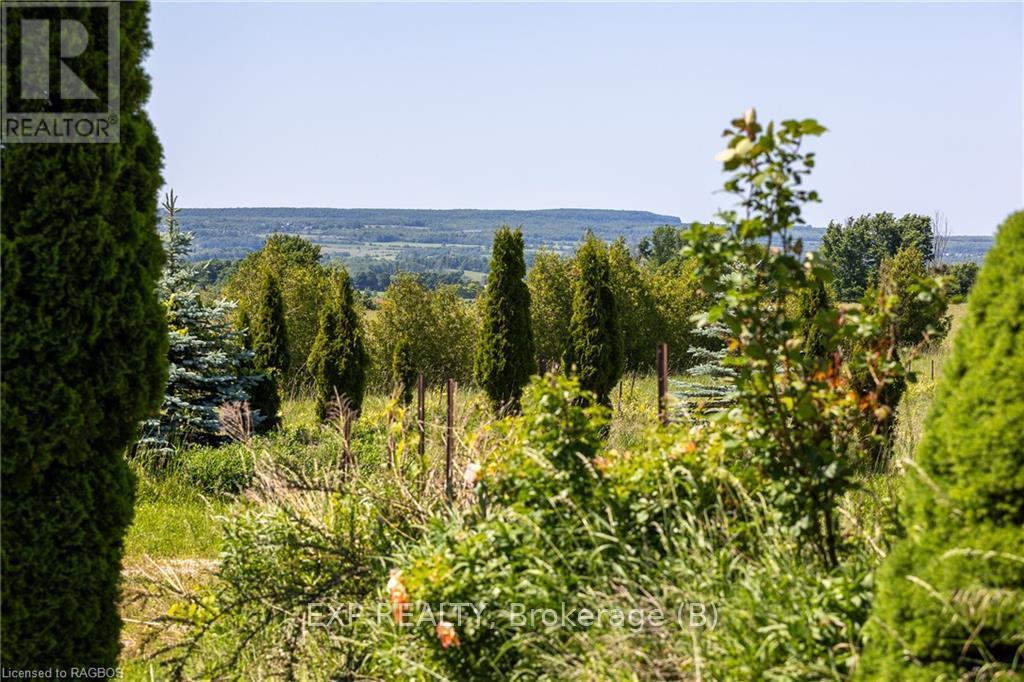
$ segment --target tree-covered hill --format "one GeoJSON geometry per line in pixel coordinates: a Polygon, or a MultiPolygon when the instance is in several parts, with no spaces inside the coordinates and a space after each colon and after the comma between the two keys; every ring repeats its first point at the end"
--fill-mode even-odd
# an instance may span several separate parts
{"type": "Polygon", "coordinates": [[[503,223],[522,227],[527,249],[544,245],[575,245],[588,228],[603,239],[623,236],[634,242],[661,224],[683,225],[678,217],[648,212],[586,209],[506,210],[337,209],[329,208],[195,208],[181,210],[182,227],[196,234],[196,258],[237,258],[258,249],[267,235],[276,232],[301,235],[322,246],[326,257],[387,256],[390,248],[414,246],[488,247],[495,228],[503,223]]]}
{"type": "MultiPolygon", "coordinates": [[[[277,232],[300,235],[320,245],[326,258],[340,258],[348,262],[361,258],[395,260],[413,255],[434,259],[444,254],[460,259],[471,258],[485,262],[494,229],[503,224],[522,226],[526,249],[532,251],[543,245],[568,250],[575,247],[588,228],[601,239],[613,240],[621,236],[632,245],[661,225],[685,225],[679,217],[643,211],[588,209],[500,210],[457,209],[445,210],[411,209],[349,209],[327,208],[251,207],[247,208],[193,208],[179,210],[182,229],[196,233],[194,258],[201,260],[212,258],[237,259],[259,248],[267,235],[277,232]]],[[[950,236],[945,262],[981,261],[993,242],[990,236],[950,236]]],[[[824,232],[822,228],[803,226],[795,229],[806,249],[817,250],[824,232]]],[[[465,266],[456,269],[476,270],[465,266]]]]}

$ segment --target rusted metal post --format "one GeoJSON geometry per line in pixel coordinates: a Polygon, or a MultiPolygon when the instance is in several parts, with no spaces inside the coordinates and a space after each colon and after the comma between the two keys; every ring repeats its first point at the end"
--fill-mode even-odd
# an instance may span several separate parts
{"type": "Polygon", "coordinates": [[[658,398],[658,405],[659,417],[662,424],[666,426],[669,424],[668,406],[667,402],[668,386],[668,348],[666,343],[660,343],[657,350],[658,398]]]}
{"type": "Polygon", "coordinates": [[[449,506],[453,505],[454,492],[452,482],[452,471],[454,440],[454,417],[456,382],[452,379],[447,379],[447,413],[445,479],[445,488],[447,501],[449,506]]]}
{"type": "Polygon", "coordinates": [[[425,427],[425,387],[424,374],[420,372],[417,379],[417,425],[419,436],[418,450],[422,462],[424,461],[426,440],[425,427]]]}

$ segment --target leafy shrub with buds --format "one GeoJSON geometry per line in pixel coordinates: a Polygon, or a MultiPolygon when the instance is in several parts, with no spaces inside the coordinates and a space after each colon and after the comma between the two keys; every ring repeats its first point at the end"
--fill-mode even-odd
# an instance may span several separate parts
{"type": "Polygon", "coordinates": [[[865,437],[877,438],[892,412],[878,397],[905,373],[893,334],[893,300],[882,299],[836,309],[818,300],[810,319],[786,300],[813,300],[831,279],[832,272],[803,251],[802,242],[792,236],[792,229],[802,223],[802,205],[820,200],[804,183],[815,164],[815,154],[802,149],[807,139],[822,134],[826,129],[813,119],[760,124],[753,108],[724,131],[729,147],[717,156],[730,176],[723,188],[737,198],[737,208],[719,215],[724,226],[696,226],[687,232],[688,252],[697,262],[698,274],[717,302],[706,315],[706,322],[725,325],[729,336],[729,365],[735,372],[736,406],[715,416],[716,426],[728,434],[728,458],[748,462],[763,473],[766,493],[787,520],[791,532],[802,539],[827,566],[838,566],[841,547],[836,511],[839,499],[853,487],[858,458],[853,454],[865,447],[865,437]],[[850,383],[853,376],[870,376],[858,392],[850,383]]]}

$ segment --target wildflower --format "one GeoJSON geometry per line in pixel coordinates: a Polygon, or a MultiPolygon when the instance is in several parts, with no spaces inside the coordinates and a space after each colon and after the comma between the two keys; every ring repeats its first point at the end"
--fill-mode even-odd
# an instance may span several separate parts
{"type": "Polygon", "coordinates": [[[442,648],[446,649],[452,647],[460,647],[460,641],[458,637],[453,624],[446,621],[440,621],[435,627],[435,631],[442,648]]]}
{"type": "Polygon", "coordinates": [[[466,483],[471,486],[476,484],[481,479],[481,466],[474,462],[470,462],[466,467],[463,476],[466,483]]]}
{"type": "Polygon", "coordinates": [[[596,456],[593,460],[594,467],[600,472],[605,472],[609,468],[610,464],[609,460],[602,456],[596,456]]]}
{"type": "Polygon", "coordinates": [[[408,592],[402,580],[402,571],[399,569],[391,569],[389,573],[389,579],[387,585],[392,611],[392,617],[396,623],[401,623],[404,614],[407,610],[410,602],[408,592]]]}
{"type": "Polygon", "coordinates": [[[697,444],[691,440],[686,443],[684,447],[685,452],[690,453],[694,453],[697,449],[697,444]]]}

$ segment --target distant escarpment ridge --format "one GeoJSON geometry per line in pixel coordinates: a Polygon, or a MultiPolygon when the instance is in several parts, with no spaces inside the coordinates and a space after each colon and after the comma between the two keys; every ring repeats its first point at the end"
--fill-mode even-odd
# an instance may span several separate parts
{"type": "Polygon", "coordinates": [[[622,236],[632,243],[647,235],[658,225],[683,225],[679,217],[643,211],[565,208],[534,210],[428,209],[275,208],[193,208],[180,210],[181,227],[195,233],[196,258],[238,258],[260,247],[267,235],[278,232],[299,235],[321,245],[327,257],[353,251],[349,246],[372,244],[407,244],[411,246],[489,247],[494,229],[504,224],[522,227],[528,248],[576,244],[588,228],[604,240],[622,236]]]}
{"type": "MultiPolygon", "coordinates": [[[[532,210],[462,209],[303,208],[295,207],[239,207],[235,208],[181,208],[179,215],[183,229],[195,233],[195,259],[240,258],[260,247],[267,236],[274,233],[296,234],[320,245],[326,258],[349,258],[361,256],[393,258],[399,253],[412,250],[445,248],[449,251],[465,253],[486,253],[495,228],[505,224],[522,227],[527,247],[532,250],[545,246],[560,250],[571,249],[589,229],[606,241],[622,236],[632,245],[661,225],[685,226],[680,217],[644,211],[564,208],[532,210]]],[[[991,244],[992,237],[951,236],[944,256],[947,261],[981,260],[991,244]]],[[[794,231],[808,251],[818,249],[824,229],[803,225],[794,231]]]]}

